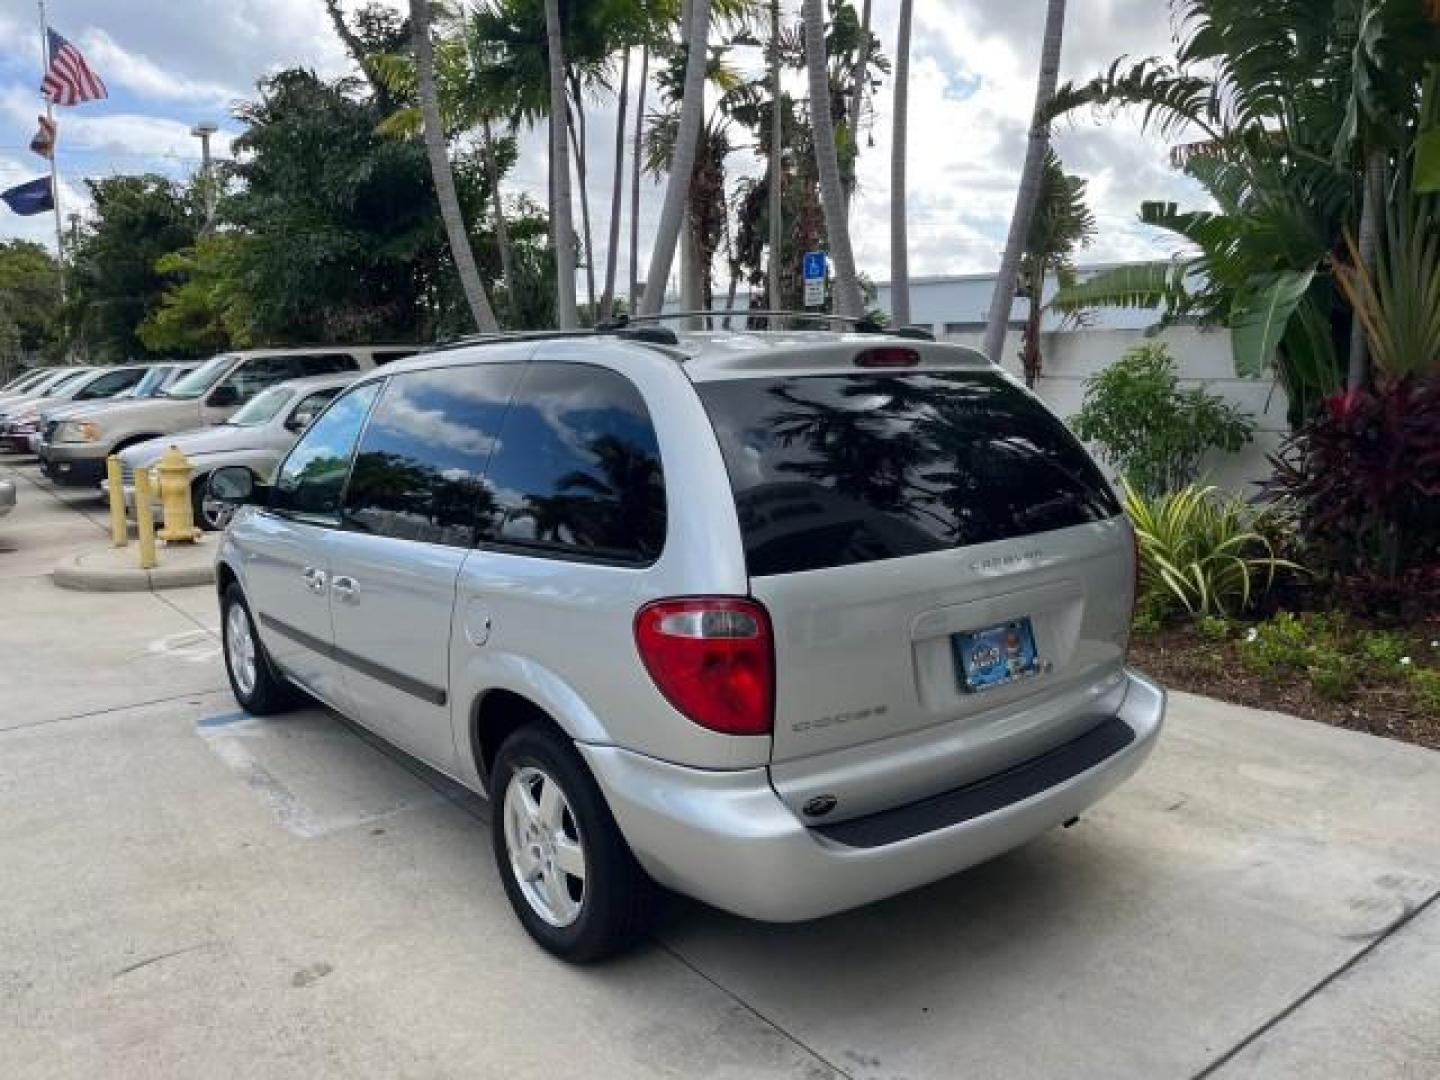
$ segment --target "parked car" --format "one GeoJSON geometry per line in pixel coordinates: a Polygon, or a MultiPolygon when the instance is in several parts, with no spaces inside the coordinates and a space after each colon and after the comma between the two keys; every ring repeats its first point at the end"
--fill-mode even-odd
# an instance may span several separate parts
{"type": "Polygon", "coordinates": [[[53,366],[47,366],[27,369],[0,388],[0,401],[22,395],[30,388],[54,374],[58,369],[53,366]]]}
{"type": "Polygon", "coordinates": [[[195,363],[163,362],[147,366],[144,376],[132,387],[117,394],[112,398],[100,401],[69,402],[59,405],[42,408],[40,429],[33,445],[34,452],[43,459],[49,442],[62,421],[82,418],[88,414],[122,401],[143,400],[158,396],[162,391],[196,367],[195,363]]]}
{"type": "Polygon", "coordinates": [[[138,442],[221,422],[266,387],[294,378],[348,371],[367,370],[416,351],[414,346],[336,346],[291,349],[264,349],[215,355],[151,400],[118,402],[78,420],[62,422],[48,441],[42,459],[43,471],[60,485],[97,486],[105,476],[105,458],[138,442]]]}
{"type": "Polygon", "coordinates": [[[27,387],[21,392],[0,400],[0,423],[10,410],[20,410],[32,402],[52,396],[67,385],[96,370],[90,366],[68,366],[49,370],[44,376],[27,387]]]}
{"type": "Polygon", "coordinates": [[[236,701],[256,716],[285,709],[298,687],[491,799],[494,854],[510,902],[527,931],[546,949],[576,962],[604,956],[643,935],[657,883],[756,920],[809,920],[922,885],[999,854],[1075,817],[1138,769],[1161,729],[1165,692],[1125,665],[1137,570],[1133,532],[1105,478],[1074,437],[1039,401],[971,349],[878,334],[678,334],[669,346],[603,335],[496,341],[440,352],[358,379],[301,437],[266,488],[245,468],[215,470],[209,497],[241,505],[216,552],[226,666],[236,701]]]}
{"type": "Polygon", "coordinates": [[[283,457],[330,400],[356,377],[356,373],[291,380],[263,390],[227,420],[218,425],[136,444],[119,453],[124,479],[124,500],[127,507],[133,507],[135,471],[153,467],[171,446],[181,449],[192,465],[192,489],[196,523],[209,532],[223,527],[230,514],[224,504],[204,499],[209,473],[221,466],[244,466],[260,481],[268,480],[283,457]]]}
{"type": "Polygon", "coordinates": [[[95,402],[110,399],[137,384],[148,370],[145,365],[125,365],[94,368],[56,387],[44,397],[19,400],[18,404],[8,403],[0,407],[0,443],[15,453],[33,452],[43,426],[41,415],[43,410],[54,405],[95,402]]]}
{"type": "Polygon", "coordinates": [[[6,479],[0,479],[0,517],[7,515],[15,508],[17,500],[16,487],[13,481],[6,479]]]}

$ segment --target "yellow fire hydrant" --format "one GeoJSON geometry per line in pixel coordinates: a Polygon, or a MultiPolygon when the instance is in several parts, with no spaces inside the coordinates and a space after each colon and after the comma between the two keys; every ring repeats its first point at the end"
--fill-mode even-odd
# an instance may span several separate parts
{"type": "Polygon", "coordinates": [[[202,533],[194,524],[191,484],[192,469],[187,457],[173,444],[161,458],[156,467],[163,510],[164,526],[158,535],[168,543],[194,543],[202,533]]]}

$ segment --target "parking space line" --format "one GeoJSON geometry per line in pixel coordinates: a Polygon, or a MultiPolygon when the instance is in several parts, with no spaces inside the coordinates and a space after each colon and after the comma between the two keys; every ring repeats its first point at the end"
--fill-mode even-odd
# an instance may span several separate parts
{"type": "Polygon", "coordinates": [[[1223,1054],[1193,1076],[1191,1080],[1207,1080],[1257,1040],[1281,1024],[1363,961],[1384,942],[1422,914],[1440,899],[1440,889],[1420,903],[1405,911],[1345,962],[1322,978],[1310,988],[1239,1041],[1223,1054]]]}
{"type": "Polygon", "coordinates": [[[653,935],[650,940],[656,947],[720,992],[745,1011],[828,1069],[843,1080],[855,1080],[852,1074],[836,1065],[817,1050],[777,1022],[760,1011],[738,994],[714,978],[687,958],[668,943],[653,935]]]}

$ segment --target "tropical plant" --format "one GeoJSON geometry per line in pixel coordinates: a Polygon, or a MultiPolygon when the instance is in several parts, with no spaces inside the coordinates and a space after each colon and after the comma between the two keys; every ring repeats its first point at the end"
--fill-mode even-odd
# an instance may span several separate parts
{"type": "Polygon", "coordinates": [[[1440,216],[1428,213],[1430,199],[1417,205],[1403,193],[1387,208],[1384,240],[1367,264],[1354,241],[1347,235],[1350,262],[1334,262],[1335,278],[1368,338],[1370,353],[1381,375],[1390,380],[1440,374],[1440,229],[1426,227],[1426,218],[1440,222],[1440,216]]]}
{"type": "Polygon", "coordinates": [[[436,89],[434,47],[430,32],[430,0],[410,0],[412,39],[416,65],[419,105],[423,121],[423,136],[433,182],[448,242],[464,295],[477,329],[483,333],[492,333],[500,329],[481,281],[461,211],[436,89]]]}
{"type": "Polygon", "coordinates": [[[802,0],[802,19],[809,84],[810,116],[816,163],[829,250],[835,269],[835,309],[838,314],[859,317],[863,312],[864,305],[850,240],[846,202],[837,153],[835,128],[830,109],[830,82],[827,61],[825,24],[822,0],[802,0]]]}
{"type": "Polygon", "coordinates": [[[770,99],[769,122],[769,152],[767,164],[768,259],[767,274],[767,306],[772,310],[783,310],[781,257],[782,247],[782,233],[784,124],[782,69],[781,11],[780,0],[769,0],[770,31],[767,43],[770,99]]]}
{"type": "Polygon", "coordinates": [[[1139,542],[1141,588],[1151,605],[1164,609],[1181,609],[1195,616],[1231,616],[1249,609],[1274,585],[1281,571],[1299,569],[1295,564],[1279,557],[1261,530],[1256,528],[1257,511],[1243,500],[1212,486],[1191,485],[1156,497],[1148,497],[1122,479],[1123,503],[1139,542]]]}
{"type": "Polygon", "coordinates": [[[1028,312],[1022,336],[1021,357],[1026,386],[1034,388],[1043,370],[1040,329],[1044,308],[1042,301],[1047,277],[1054,276],[1061,287],[1074,283],[1076,272],[1072,257],[1077,248],[1088,246],[1096,232],[1095,218],[1085,203],[1087,181],[1077,176],[1067,175],[1052,148],[1047,150],[1038,199],[1032,215],[1020,266],[1019,281],[1022,292],[1028,299],[1028,312]]]}
{"type": "Polygon", "coordinates": [[[1320,412],[1286,441],[1272,461],[1276,472],[1266,490],[1295,511],[1306,546],[1307,559],[1318,569],[1357,585],[1376,602],[1388,606],[1434,592],[1440,585],[1440,378],[1403,378],[1374,391],[1359,388],[1328,398],[1320,412]]]}
{"type": "MultiPolygon", "coordinates": [[[[1205,188],[1219,210],[1181,213],[1174,204],[1146,203],[1140,220],[1178,235],[1188,249],[1179,259],[1101,273],[1056,298],[1061,310],[1096,305],[1159,307],[1165,321],[1183,317],[1230,325],[1237,372],[1257,376],[1273,363],[1290,399],[1292,425],[1297,426],[1341,385],[1357,338],[1326,269],[1345,229],[1373,221],[1378,192],[1413,154],[1417,170],[1422,162],[1415,144],[1435,125],[1420,112],[1420,85],[1440,49],[1440,16],[1426,0],[1276,0],[1262,4],[1230,0],[1174,0],[1175,20],[1184,33],[1174,63],[1152,58],[1127,66],[1123,59],[1086,84],[1061,86],[1045,111],[1052,117],[1084,108],[1137,108],[1144,129],[1179,141],[1171,160],[1205,188]]],[[[1367,266],[1366,241],[1358,246],[1367,266]]]]}
{"type": "Polygon", "coordinates": [[[1236,407],[1200,387],[1182,391],[1173,359],[1164,343],[1145,343],[1125,353],[1119,360],[1086,379],[1083,407],[1069,422],[1080,437],[1097,445],[1102,456],[1138,493],[1152,500],[1187,487],[1197,479],[1205,455],[1215,450],[1234,453],[1251,440],[1255,421],[1236,407]]]}
{"type": "Polygon", "coordinates": [[[989,310],[983,348],[984,354],[998,363],[1007,331],[1022,259],[1041,191],[1049,140],[1049,120],[1044,111],[1054,94],[1058,73],[1066,5],[1064,0],[1048,0],[1046,18],[1040,53],[1041,57],[1032,120],[1014,208],[989,310]]]}
{"type": "Polygon", "coordinates": [[[894,99],[892,112],[891,225],[891,307],[895,322],[901,326],[909,325],[911,318],[908,260],[906,162],[908,130],[908,99],[909,61],[913,0],[901,0],[897,33],[894,99]]]}

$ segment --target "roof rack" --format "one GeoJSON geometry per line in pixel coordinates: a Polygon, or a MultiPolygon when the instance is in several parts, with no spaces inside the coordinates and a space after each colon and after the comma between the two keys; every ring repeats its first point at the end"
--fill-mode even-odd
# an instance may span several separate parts
{"type": "Polygon", "coordinates": [[[885,327],[869,316],[849,316],[821,312],[773,309],[728,309],[726,310],[665,312],[653,315],[621,316],[600,325],[622,327],[630,324],[680,319],[755,318],[775,319],[780,318],[849,324],[858,333],[887,334],[917,340],[935,341],[933,333],[919,326],[885,327]]]}
{"type": "Polygon", "coordinates": [[[537,330],[472,334],[438,343],[422,350],[426,352],[443,351],[480,344],[520,341],[538,341],[606,336],[671,347],[678,346],[679,340],[674,331],[660,327],[628,327],[625,323],[612,320],[598,324],[595,328],[580,328],[565,330],[537,330]]]}

